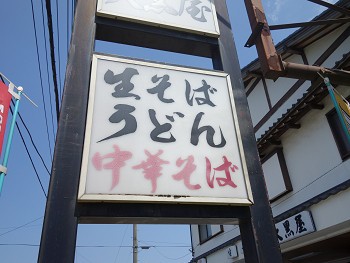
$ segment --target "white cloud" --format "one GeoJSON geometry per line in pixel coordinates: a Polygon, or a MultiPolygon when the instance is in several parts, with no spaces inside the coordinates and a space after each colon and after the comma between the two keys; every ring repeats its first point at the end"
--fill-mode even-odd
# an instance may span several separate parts
{"type": "Polygon", "coordinates": [[[275,23],[279,20],[281,13],[282,6],[284,5],[285,1],[283,0],[268,0],[267,5],[265,12],[267,15],[268,19],[275,23]]]}

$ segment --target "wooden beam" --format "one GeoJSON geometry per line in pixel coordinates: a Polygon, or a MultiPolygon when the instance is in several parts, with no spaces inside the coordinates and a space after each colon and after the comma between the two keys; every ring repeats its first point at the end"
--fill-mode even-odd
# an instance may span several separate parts
{"type": "Polygon", "coordinates": [[[262,5],[261,0],[245,0],[245,4],[251,27],[253,33],[258,27],[259,29],[259,24],[263,24],[264,26],[260,35],[256,37],[255,42],[256,47],[261,65],[261,68],[264,76],[268,78],[275,79],[279,77],[279,73],[284,70],[283,66],[282,61],[276,50],[267,21],[264,10],[262,5]]]}

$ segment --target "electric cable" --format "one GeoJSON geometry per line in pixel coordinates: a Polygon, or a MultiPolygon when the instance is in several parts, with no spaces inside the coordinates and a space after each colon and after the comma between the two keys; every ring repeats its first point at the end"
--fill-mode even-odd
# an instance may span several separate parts
{"type": "Polygon", "coordinates": [[[300,189],[287,196],[288,197],[284,199],[270,207],[273,208],[274,208],[278,206],[286,201],[292,197],[308,187],[317,181],[321,179],[325,176],[327,175],[332,171],[341,165],[343,163],[339,163],[334,167],[329,170],[312,181],[300,189]]]}
{"type": "Polygon", "coordinates": [[[61,64],[60,47],[60,36],[59,25],[58,21],[59,11],[58,0],[56,0],[56,23],[57,37],[57,41],[58,59],[58,74],[59,86],[59,90],[61,94],[59,95],[60,99],[62,95],[61,75],[61,64]]]}
{"type": "Polygon", "coordinates": [[[154,247],[155,249],[158,253],[159,254],[163,257],[169,260],[175,260],[173,261],[178,260],[184,258],[189,255],[191,254],[191,252],[187,253],[187,254],[177,258],[171,258],[167,256],[160,252],[158,248],[156,247],[154,247]]]}
{"type": "Polygon", "coordinates": [[[37,221],[43,218],[43,216],[40,217],[35,219],[27,223],[26,223],[14,228],[11,230],[1,233],[0,236],[3,236],[7,234],[15,231],[22,228],[27,226],[28,225],[37,221]]]}
{"type": "Polygon", "coordinates": [[[78,255],[86,261],[86,262],[91,263],[92,263],[90,260],[77,251],[77,255],[78,255]]]}
{"type": "MultiPolygon", "coordinates": [[[[22,123],[22,124],[26,130],[28,134],[32,144],[37,153],[43,164],[45,168],[49,175],[50,177],[51,175],[51,174],[49,170],[44,161],[42,156],[38,150],[35,144],[31,134],[21,115],[22,114],[18,113],[18,117],[19,117],[22,123]]],[[[11,102],[13,106],[14,104],[13,100],[12,99],[11,102]]]]}
{"type": "Polygon", "coordinates": [[[31,0],[32,15],[34,28],[35,39],[37,55],[37,60],[39,68],[39,73],[41,85],[42,97],[43,102],[45,119],[46,125],[46,129],[48,140],[48,141],[50,152],[51,160],[52,158],[52,152],[50,140],[48,128],[47,118],[46,111],[46,106],[44,97],[44,93],[42,77],[41,68],[40,64],[39,53],[36,27],[35,18],[34,13],[33,0],[31,0]]]}
{"type": "MultiPolygon", "coordinates": [[[[123,235],[122,240],[120,244],[120,246],[123,244],[127,229],[128,229],[128,225],[126,225],[123,235]]],[[[117,259],[119,255],[121,247],[119,247],[115,258],[113,262],[116,263],[117,261],[117,259]]]]}
{"type": "Polygon", "coordinates": [[[46,39],[47,39],[46,34],[44,18],[44,5],[43,0],[41,0],[41,5],[42,19],[42,23],[44,35],[45,56],[46,58],[46,66],[48,85],[50,109],[51,121],[52,126],[53,138],[55,138],[54,125],[53,116],[52,103],[51,84],[49,74],[49,70],[48,53],[46,39]]]}
{"type": "MultiPolygon", "coordinates": [[[[22,134],[20,130],[17,121],[16,123],[16,127],[18,131],[23,143],[29,158],[36,175],[37,178],[43,192],[46,198],[47,198],[47,195],[45,191],[42,183],[40,178],[33,161],[26,144],[22,134]]],[[[10,106],[10,110],[13,115],[13,113],[12,108],[10,106]]]]}
{"type": "MultiPolygon", "coordinates": [[[[0,230],[14,229],[16,227],[0,227],[0,230]]],[[[40,224],[35,224],[37,225],[31,225],[25,227],[28,228],[43,226],[40,224]]]]}
{"type": "Polygon", "coordinates": [[[53,30],[52,21],[51,4],[50,0],[46,0],[45,2],[46,4],[46,8],[48,24],[49,34],[50,51],[51,59],[51,64],[53,77],[54,87],[55,97],[56,107],[56,111],[57,121],[58,123],[59,117],[59,101],[58,86],[57,81],[56,66],[55,62],[54,43],[53,30]]]}

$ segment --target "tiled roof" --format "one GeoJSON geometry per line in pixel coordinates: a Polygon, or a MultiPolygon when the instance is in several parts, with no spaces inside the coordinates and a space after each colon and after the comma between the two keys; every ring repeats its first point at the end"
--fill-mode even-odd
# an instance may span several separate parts
{"type": "MultiPolygon", "coordinates": [[[[272,145],[278,143],[278,139],[290,128],[298,128],[298,121],[306,114],[311,110],[317,108],[318,108],[322,105],[318,104],[329,94],[321,78],[314,81],[310,87],[297,102],[280,117],[272,126],[268,128],[265,132],[257,141],[258,149],[261,156],[267,148],[272,145]]],[[[350,51],[349,53],[344,54],[340,60],[335,63],[334,70],[341,70],[350,67],[350,51]]]]}

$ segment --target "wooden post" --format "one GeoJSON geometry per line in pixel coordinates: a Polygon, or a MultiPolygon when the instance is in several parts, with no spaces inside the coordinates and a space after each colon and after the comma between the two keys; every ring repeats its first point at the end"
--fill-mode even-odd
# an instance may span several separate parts
{"type": "Polygon", "coordinates": [[[271,262],[277,263],[282,262],[282,258],[276,231],[264,179],[253,128],[245,90],[241,77],[241,73],[236,49],[231,28],[227,9],[226,0],[215,0],[215,4],[218,15],[218,19],[220,32],[219,45],[219,50],[213,58],[214,68],[230,74],[232,84],[234,99],[236,107],[246,161],[253,197],[255,204],[250,207],[251,219],[246,219],[240,220],[240,227],[243,246],[245,257],[245,262],[253,263],[258,262],[270,263],[271,262]]]}
{"type": "Polygon", "coordinates": [[[85,128],[86,108],[89,86],[91,59],[94,41],[96,0],[83,0],[77,2],[76,11],[65,81],[64,94],[61,109],[53,163],[48,196],[42,233],[39,253],[38,262],[43,263],[73,263],[75,254],[76,240],[78,219],[75,215],[76,200],[79,181],[80,168],[85,128]]]}

